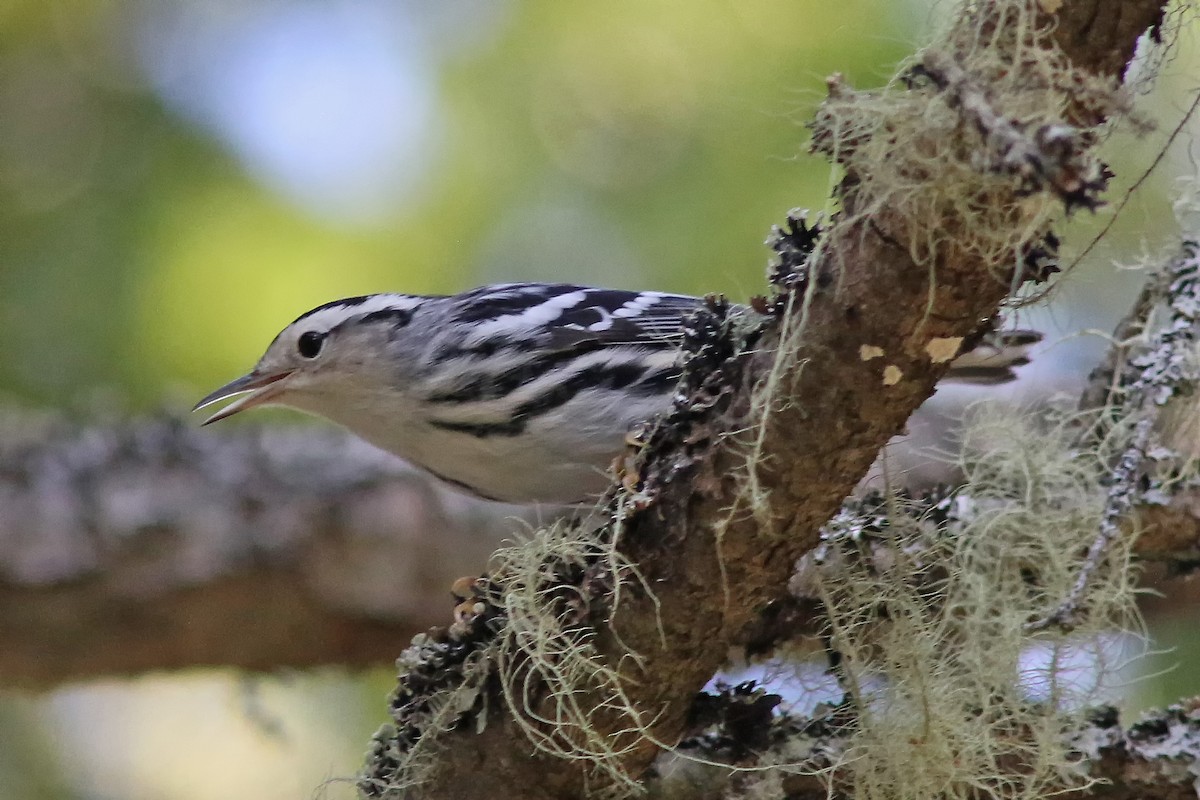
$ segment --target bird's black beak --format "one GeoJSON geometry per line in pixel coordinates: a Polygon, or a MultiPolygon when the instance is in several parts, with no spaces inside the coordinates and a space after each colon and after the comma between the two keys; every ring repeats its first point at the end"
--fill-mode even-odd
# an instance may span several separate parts
{"type": "Polygon", "coordinates": [[[206,425],[226,418],[241,411],[270,402],[284,390],[279,382],[292,374],[291,370],[277,373],[265,374],[254,372],[236,379],[214,391],[198,402],[193,409],[194,412],[213,404],[238,395],[245,395],[212,415],[201,424],[206,425]]]}

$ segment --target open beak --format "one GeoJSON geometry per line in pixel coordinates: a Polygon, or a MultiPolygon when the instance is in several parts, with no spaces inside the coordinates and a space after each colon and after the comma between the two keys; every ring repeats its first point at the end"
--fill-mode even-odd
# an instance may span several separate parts
{"type": "Polygon", "coordinates": [[[292,374],[291,370],[267,375],[252,373],[234,380],[211,393],[197,403],[192,411],[196,411],[221,401],[239,395],[245,395],[212,415],[201,424],[206,425],[219,421],[239,412],[271,401],[283,391],[282,380],[292,374]]]}

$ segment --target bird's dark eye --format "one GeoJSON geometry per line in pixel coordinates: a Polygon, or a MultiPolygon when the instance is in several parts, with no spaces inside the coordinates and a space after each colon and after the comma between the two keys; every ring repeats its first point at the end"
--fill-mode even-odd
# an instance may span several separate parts
{"type": "Polygon", "coordinates": [[[299,354],[303,357],[309,359],[315,358],[321,351],[325,338],[325,334],[314,331],[309,331],[300,335],[297,346],[299,354]]]}

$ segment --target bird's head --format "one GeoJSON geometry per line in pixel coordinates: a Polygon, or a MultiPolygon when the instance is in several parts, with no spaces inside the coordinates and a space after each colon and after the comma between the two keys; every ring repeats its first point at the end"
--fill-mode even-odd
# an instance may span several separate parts
{"type": "Polygon", "coordinates": [[[228,383],[203,398],[192,410],[198,410],[230,398],[239,398],[205,420],[204,425],[224,419],[246,409],[264,405],[282,405],[329,416],[328,407],[342,397],[388,376],[379,364],[380,354],[392,351],[388,346],[408,325],[416,308],[424,298],[408,295],[378,294],[344,299],[322,305],[299,317],[276,336],[251,372],[228,383]]]}

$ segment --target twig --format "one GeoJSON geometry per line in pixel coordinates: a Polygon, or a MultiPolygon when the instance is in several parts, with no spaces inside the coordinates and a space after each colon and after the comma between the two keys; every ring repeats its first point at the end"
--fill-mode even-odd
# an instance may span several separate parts
{"type": "MultiPolygon", "coordinates": [[[[1162,409],[1176,394],[1194,387],[1199,377],[1189,363],[1195,352],[1200,314],[1200,241],[1184,240],[1181,256],[1166,267],[1168,312],[1167,324],[1149,340],[1147,352],[1129,361],[1128,365],[1136,376],[1128,385],[1116,411],[1116,418],[1137,418],[1129,443],[1113,470],[1108,494],[1097,533],[1075,583],[1067,596],[1052,613],[1027,625],[1027,632],[1034,633],[1054,626],[1069,631],[1075,626],[1084,606],[1084,598],[1095,574],[1107,556],[1112,544],[1121,534],[1121,522],[1144,492],[1140,480],[1152,432],[1162,409]]],[[[1143,295],[1134,310],[1148,316],[1154,308],[1154,303],[1143,302],[1143,295]]]]}
{"type": "Polygon", "coordinates": [[[1198,93],[1187,110],[1147,168],[1133,183],[1120,201],[1104,226],[1072,262],[1068,271],[1083,261],[1108,234],[1132,198],[1164,159],[1171,146],[1186,128],[1200,106],[1200,93],[1198,93]]]}

